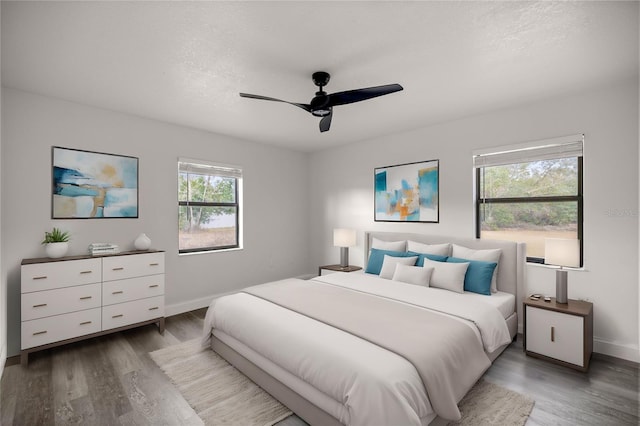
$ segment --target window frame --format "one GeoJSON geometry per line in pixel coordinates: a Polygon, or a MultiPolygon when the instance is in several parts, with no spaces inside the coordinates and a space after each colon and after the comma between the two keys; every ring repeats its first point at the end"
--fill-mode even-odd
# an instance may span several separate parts
{"type": "MultiPolygon", "coordinates": [[[[178,254],[184,254],[210,252],[214,252],[241,248],[241,232],[240,228],[241,222],[241,199],[242,169],[236,166],[222,165],[199,160],[183,159],[178,159],[178,215],[180,207],[234,207],[236,212],[235,217],[235,238],[236,244],[220,246],[205,246],[196,248],[184,249],[180,249],[180,239],[178,236],[178,254]],[[181,174],[186,173],[188,177],[190,172],[181,170],[180,164],[182,163],[211,168],[211,173],[198,173],[192,172],[193,175],[197,174],[230,179],[234,179],[234,196],[235,202],[224,202],[184,201],[180,201],[180,186],[179,179],[181,174]],[[240,176],[231,176],[221,171],[225,169],[234,169],[240,176]],[[214,173],[217,169],[218,173],[214,173]]],[[[180,233],[180,228],[177,232],[180,233]]]]}
{"type": "MultiPolygon", "coordinates": [[[[580,243],[580,267],[583,267],[583,248],[584,244],[583,237],[584,202],[583,191],[583,155],[567,156],[560,155],[556,158],[544,158],[548,159],[577,158],[577,195],[564,195],[529,197],[482,198],[481,174],[484,167],[491,167],[491,165],[475,166],[475,220],[476,238],[481,240],[481,209],[483,205],[490,204],[506,204],[523,203],[528,204],[563,202],[577,202],[577,237],[580,243]]],[[[525,260],[529,263],[544,264],[546,260],[542,257],[527,256],[525,260]]],[[[515,161],[509,164],[519,164],[528,163],[541,160],[523,158],[520,162],[515,161]]]]}

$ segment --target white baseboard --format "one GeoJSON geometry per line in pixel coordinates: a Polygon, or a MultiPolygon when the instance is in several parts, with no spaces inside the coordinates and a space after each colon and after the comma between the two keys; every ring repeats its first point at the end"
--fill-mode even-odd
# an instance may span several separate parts
{"type": "Polygon", "coordinates": [[[640,350],[638,346],[626,345],[618,344],[600,339],[594,338],[594,352],[607,355],[618,358],[623,359],[637,363],[640,363],[640,350]]]}
{"type": "Polygon", "coordinates": [[[224,296],[230,294],[237,293],[237,291],[232,291],[225,293],[217,294],[197,299],[192,300],[169,305],[165,305],[165,316],[167,317],[191,311],[207,307],[210,305],[211,301],[219,297],[224,296]]]}

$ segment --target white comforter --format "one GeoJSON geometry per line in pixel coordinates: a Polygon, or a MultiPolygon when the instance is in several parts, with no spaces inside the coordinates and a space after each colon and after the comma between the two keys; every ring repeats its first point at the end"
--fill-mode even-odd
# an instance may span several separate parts
{"type": "MultiPolygon", "coordinates": [[[[426,425],[435,417],[421,379],[413,365],[402,357],[363,340],[324,324],[245,293],[240,293],[213,300],[205,320],[203,344],[209,346],[211,333],[215,331],[218,337],[249,359],[264,358],[261,363],[282,375],[281,380],[291,381],[290,375],[303,381],[296,390],[312,402],[335,417],[344,424],[355,425],[401,424],[412,425],[426,425]]],[[[474,328],[486,351],[490,352],[510,341],[509,333],[505,322],[498,310],[488,304],[471,303],[457,293],[385,280],[373,275],[337,273],[315,278],[320,281],[389,298],[442,312],[450,312],[474,328]]]]}

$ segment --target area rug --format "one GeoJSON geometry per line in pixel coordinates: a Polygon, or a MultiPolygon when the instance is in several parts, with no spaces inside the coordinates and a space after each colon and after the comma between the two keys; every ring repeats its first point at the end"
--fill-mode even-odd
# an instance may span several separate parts
{"type": "Polygon", "coordinates": [[[535,402],[531,399],[519,393],[480,379],[460,402],[459,407],[462,417],[458,422],[449,422],[449,426],[457,425],[472,426],[523,426],[527,421],[535,402]]]}
{"type": "MultiPolygon", "coordinates": [[[[202,349],[198,339],[150,352],[151,357],[176,386],[185,399],[206,425],[272,425],[291,415],[291,411],[285,407],[210,349],[202,349]]],[[[459,422],[449,422],[449,426],[523,426],[526,422],[535,402],[525,396],[495,384],[480,380],[459,403],[462,418],[459,422]]]]}
{"type": "Polygon", "coordinates": [[[272,425],[292,414],[290,410],[276,400],[210,349],[201,349],[199,338],[155,351],[148,354],[176,386],[185,399],[206,425],[272,425]]]}

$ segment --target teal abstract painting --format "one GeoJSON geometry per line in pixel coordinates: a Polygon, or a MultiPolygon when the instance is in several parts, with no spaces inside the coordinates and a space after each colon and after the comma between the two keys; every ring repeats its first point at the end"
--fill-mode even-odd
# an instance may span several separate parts
{"type": "Polygon", "coordinates": [[[138,158],[134,157],[57,147],[53,147],[52,154],[52,219],[77,218],[138,218],[138,158]]]}
{"type": "Polygon", "coordinates": [[[374,221],[422,222],[439,222],[439,160],[428,160],[430,161],[419,162],[376,168],[374,172],[375,177],[374,184],[374,221]]]}

